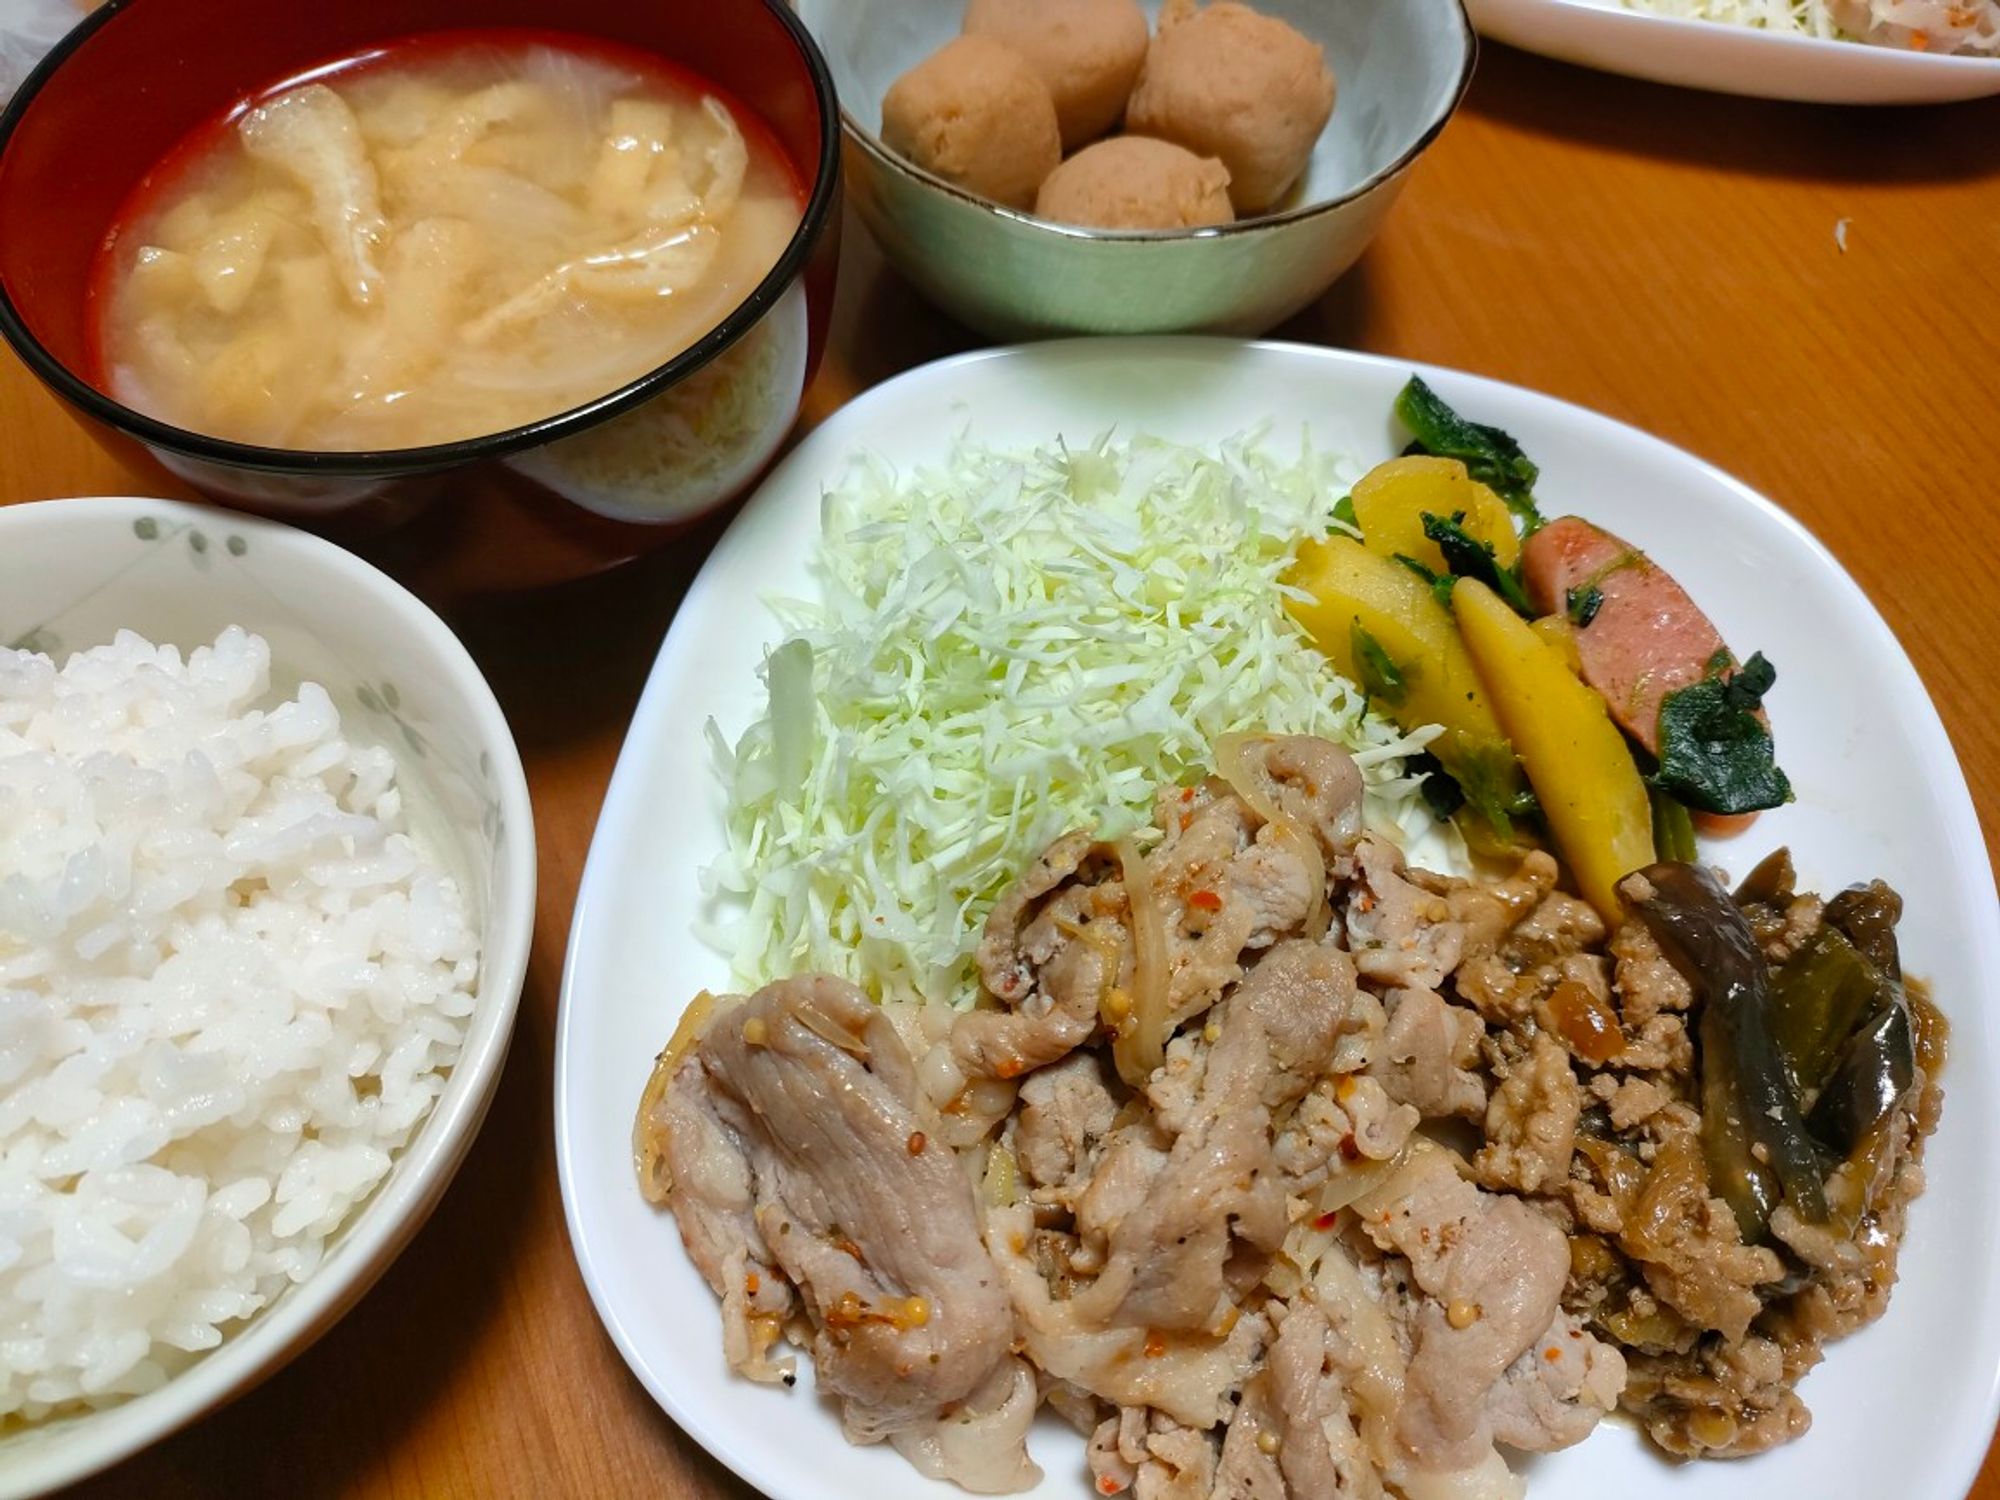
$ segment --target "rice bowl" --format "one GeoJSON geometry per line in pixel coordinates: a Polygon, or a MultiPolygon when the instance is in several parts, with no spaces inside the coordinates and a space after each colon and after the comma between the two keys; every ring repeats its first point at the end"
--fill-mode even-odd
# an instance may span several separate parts
{"type": "Polygon", "coordinates": [[[456,884],[405,832],[392,755],[347,744],[330,697],[315,683],[268,711],[269,645],[235,627],[186,656],[129,632],[58,665],[41,653],[0,650],[0,1032],[8,1094],[0,1115],[0,1414],[32,1421],[75,1400],[93,1405],[152,1389],[321,1263],[328,1238],[375,1186],[433,1104],[462,1042],[479,952],[456,884]]]}
{"type": "Polygon", "coordinates": [[[0,1295],[14,1341],[0,1360],[0,1494],[34,1493],[102,1468],[241,1391],[324,1332],[386,1266],[435,1203],[477,1127],[503,1062],[533,921],[533,842],[523,774],[504,721],[471,660],[435,616],[363,562],[288,529],[158,501],[65,501],[0,509],[0,644],[31,649],[0,655],[0,829],[0,979],[9,1098],[0,1125],[6,1191],[0,1221],[0,1295]],[[97,1202],[50,1202],[89,1183],[97,1202]],[[78,1018],[98,1033],[78,1048],[78,1018]]]}

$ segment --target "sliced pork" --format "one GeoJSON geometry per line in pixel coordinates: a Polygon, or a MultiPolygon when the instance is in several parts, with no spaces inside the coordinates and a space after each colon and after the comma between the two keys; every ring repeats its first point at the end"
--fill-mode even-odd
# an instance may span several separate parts
{"type": "MultiPolygon", "coordinates": [[[[1560,1299],[1569,1271],[1569,1248],[1559,1227],[1518,1199],[1484,1192],[1461,1176],[1455,1156],[1436,1148],[1418,1153],[1393,1183],[1363,1202],[1361,1225],[1371,1242],[1407,1262],[1413,1296],[1406,1316],[1412,1348],[1396,1433],[1414,1469],[1454,1472],[1478,1466],[1496,1438],[1491,1393],[1511,1367],[1557,1325],[1560,1299]]],[[[1578,1407],[1577,1438],[1589,1430],[1606,1407],[1578,1407]]],[[[1610,1384],[1609,1365],[1619,1357],[1608,1348],[1600,1354],[1608,1373],[1596,1386],[1610,1384]]],[[[1571,1395],[1583,1396],[1586,1384],[1579,1379],[1571,1395]]],[[[1514,1424],[1517,1436],[1528,1431],[1526,1424],[1514,1424]]]]}
{"type": "Polygon", "coordinates": [[[1278,1464],[1288,1495],[1353,1497],[1357,1500],[1374,1500],[1384,1494],[1381,1478],[1362,1438],[1348,1396],[1347,1355],[1333,1326],[1319,1307],[1306,1302],[1289,1310],[1272,1345],[1267,1368],[1267,1401],[1275,1419],[1278,1464]]]}
{"type": "Polygon", "coordinates": [[[1626,1362],[1616,1349],[1593,1338],[1570,1314],[1560,1312],[1547,1330],[1518,1357],[1486,1395],[1486,1414],[1496,1441],[1515,1449],[1532,1452],[1551,1451],[1575,1445],[1589,1435],[1603,1416],[1616,1408],[1626,1380],[1626,1362]]]}
{"type": "Polygon", "coordinates": [[[1348,943],[1361,976],[1386,986],[1435,989],[1456,969],[1465,950],[1466,926],[1452,917],[1449,899],[1409,879],[1400,852],[1386,840],[1371,834],[1360,838],[1353,852],[1353,881],[1346,896],[1345,915],[1348,943]]]}
{"type": "Polygon", "coordinates": [[[1191,1331],[1216,1329],[1235,1311],[1224,1272],[1238,1243],[1267,1252],[1281,1244],[1287,1225],[1284,1188],[1272,1160],[1273,1118],[1302,1098],[1331,1060],[1355,983],[1347,954],[1329,946],[1291,940],[1273,949],[1211,1017],[1214,1039],[1205,1052],[1191,1051],[1170,1060],[1154,1099],[1159,1118],[1176,1137],[1149,1190],[1112,1227],[1103,1268],[1093,1284],[1075,1298],[1080,1315],[1102,1325],[1191,1331]],[[1174,1077],[1177,1062],[1194,1080],[1190,1085],[1174,1077]]]}
{"type": "Polygon", "coordinates": [[[988,1212],[987,1233],[993,1259],[1017,1313],[1024,1352],[1044,1374],[1079,1388],[1116,1407],[1152,1408],[1186,1427],[1207,1430],[1229,1420],[1233,1398],[1258,1362],[1270,1334],[1269,1322],[1257,1312],[1244,1312],[1232,1320],[1226,1331],[1168,1334],[1137,1327],[1109,1327],[1083,1316],[1072,1301],[1054,1295],[1048,1278],[1033,1258],[1034,1216],[1031,1205],[1023,1201],[988,1212]]]}
{"type": "MultiPolygon", "coordinates": [[[[746,1144],[757,1128],[739,1101],[715,1089],[705,1068],[692,1059],[669,1059],[660,1065],[673,1070],[652,1090],[639,1120],[637,1145],[643,1176],[657,1201],[670,1202],[691,1259],[721,1299],[725,1355],[731,1368],[756,1381],[792,1383],[795,1362],[771,1355],[797,1305],[791,1283],[783,1276],[758,1224],[756,1176],[746,1144]]],[[[744,1004],[739,996],[703,1008],[709,1021],[744,1004]]]]}
{"type": "MultiPolygon", "coordinates": [[[[886,1016],[850,983],[817,974],[770,984],[750,999],[721,1005],[671,1078],[656,1122],[659,1148],[674,1169],[668,1199],[692,1253],[726,1302],[737,1291],[756,1299],[766,1279],[789,1282],[802,1302],[820,1387],[840,1399],[844,1428],[854,1442],[930,1432],[965,1404],[984,1396],[996,1412],[1007,1404],[999,1385],[1011,1359],[1014,1315],[984,1244],[970,1181],[952,1151],[933,1141],[937,1121],[918,1088],[914,1064],[886,1016]],[[744,1260],[714,1253],[719,1232],[744,1229],[747,1208],[744,1260]]],[[[929,1452],[948,1468],[953,1446],[937,1434],[929,1452]]],[[[1024,1484],[1036,1477],[1024,1457],[1014,1474],[1024,1484]]],[[[995,1457],[981,1451],[979,1473],[991,1474],[995,1457]]]]}
{"type": "Polygon", "coordinates": [[[1132,945],[1125,925],[1126,899],[1111,850],[1079,832],[1059,838],[999,903],[990,916],[976,958],[985,988],[1006,1008],[968,1012],[953,1026],[949,1055],[964,1077],[1011,1080],[1061,1059],[1092,1035],[1107,991],[1129,978],[1132,945]]]}
{"type": "Polygon", "coordinates": [[[1033,1074],[1022,1083],[1013,1149],[1023,1177],[1050,1200],[1074,1208],[1074,1195],[1088,1184],[1105,1138],[1110,1135],[1121,1105],[1115,1089],[1115,1076],[1099,1053],[1081,1051],[1033,1074]]]}
{"type": "Polygon", "coordinates": [[[1411,1106],[1423,1117],[1478,1117],[1487,1107],[1487,1088],[1478,1071],[1485,1028],[1480,1016],[1470,1010],[1449,1004],[1431,989],[1404,987],[1391,990],[1387,1000],[1387,1023],[1369,1069],[1393,1101],[1411,1106]]]}

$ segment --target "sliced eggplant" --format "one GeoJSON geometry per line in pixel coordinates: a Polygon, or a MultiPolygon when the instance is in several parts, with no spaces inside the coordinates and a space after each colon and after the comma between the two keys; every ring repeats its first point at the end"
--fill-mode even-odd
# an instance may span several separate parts
{"type": "Polygon", "coordinates": [[[1914,1039],[1908,1009],[1899,1003],[1884,1010],[1852,1037],[1808,1118],[1807,1129],[1846,1159],[1856,1153],[1888,1120],[1914,1086],[1916,1063],[1914,1039]]]}
{"type": "Polygon", "coordinates": [[[1699,1024],[1703,1153],[1714,1190],[1731,1206],[1746,1244],[1764,1238],[1770,1213],[1782,1197],[1809,1223],[1827,1222],[1823,1167],[1801,1115],[1797,1085],[1773,1034],[1768,965],[1741,910],[1708,870],[1692,864],[1662,861],[1627,879],[1621,890],[1702,1003],[1699,1024]]]}
{"type": "Polygon", "coordinates": [[[1851,1038],[1878,1012],[1896,1003],[1894,983],[1861,953],[1838,927],[1823,924],[1774,975],[1771,982],[1771,1016],[1774,1039],[1790,1066],[1804,1100],[1824,1089],[1851,1038]]]}
{"type": "Polygon", "coordinates": [[[1884,882],[1876,879],[1867,885],[1849,888],[1828,900],[1824,914],[1825,922],[1841,931],[1859,951],[1895,982],[1901,979],[1900,957],[1895,931],[1903,910],[1902,897],[1884,882]]]}

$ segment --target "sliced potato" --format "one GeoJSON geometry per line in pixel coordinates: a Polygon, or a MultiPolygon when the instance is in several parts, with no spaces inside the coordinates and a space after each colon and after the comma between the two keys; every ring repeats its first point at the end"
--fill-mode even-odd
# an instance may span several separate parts
{"type": "Polygon", "coordinates": [[[132,349],[136,355],[137,370],[142,381],[169,389],[176,383],[194,384],[200,377],[202,366],[180,335],[175,320],[165,311],[141,318],[133,331],[132,349]]]}
{"type": "Polygon", "coordinates": [[[1520,756],[1556,844],[1575,876],[1579,890],[1610,924],[1622,919],[1623,909],[1614,887],[1625,875],[1654,861],[1651,802],[1630,750],[1599,695],[1579,680],[1555,649],[1494,592],[1474,579],[1459,579],[1452,596],[1458,629],[1499,721],[1520,756]]]}
{"type": "Polygon", "coordinates": [[[678,158],[674,145],[675,125],[672,109],[660,102],[622,98],[611,104],[607,132],[586,190],[586,203],[593,214],[615,214],[628,223],[644,216],[644,196],[656,164],[664,158],[678,158]]]}
{"type": "Polygon", "coordinates": [[[150,229],[150,236],[160,247],[186,253],[197,249],[209,234],[218,212],[215,195],[204,190],[190,193],[160,216],[150,229]]]}
{"type": "Polygon", "coordinates": [[[658,156],[671,148],[677,131],[675,109],[663,101],[631,98],[613,100],[609,108],[608,135],[614,142],[636,148],[645,156],[658,156]]]}
{"type": "Polygon", "coordinates": [[[1500,854],[1519,845],[1503,811],[1523,788],[1518,766],[1451,617],[1424,582],[1404,566],[1379,556],[1348,537],[1337,536],[1302,543],[1284,581],[1312,595],[1310,602],[1288,600],[1289,610],[1343,675],[1370,688],[1377,706],[1407,729],[1438,723],[1444,731],[1429,749],[1465,790],[1470,806],[1486,815],[1460,821],[1468,840],[1479,852],[1500,854]],[[1370,642],[1386,656],[1392,683],[1382,683],[1382,665],[1363,659],[1370,642]]]}
{"type": "Polygon", "coordinates": [[[1573,628],[1568,620],[1561,615],[1545,615],[1530,622],[1531,629],[1558,655],[1571,672],[1581,677],[1582,673],[1581,657],[1573,628]]]}
{"type": "Polygon", "coordinates": [[[348,316],[330,261],[321,253],[281,261],[277,265],[278,307],[296,329],[319,330],[321,342],[332,343],[326,332],[348,316]]]}
{"type": "Polygon", "coordinates": [[[1423,533],[1422,517],[1426,513],[1448,518],[1463,512],[1463,528],[1475,539],[1492,545],[1501,566],[1511,566],[1519,556],[1520,544],[1508,506],[1489,487],[1472,479],[1462,461],[1426,456],[1407,456],[1379,464],[1354,485],[1351,498],[1357,522],[1367,548],[1383,558],[1406,555],[1441,573],[1447,570],[1439,546],[1423,533]]]}
{"type": "Polygon", "coordinates": [[[357,117],[364,136],[372,148],[400,148],[412,145],[430,131],[434,121],[449,109],[457,94],[429,76],[404,76],[377,77],[369,108],[357,117]]]}
{"type": "Polygon", "coordinates": [[[256,286],[279,227],[276,217],[254,202],[215,222],[206,240],[190,257],[193,273],[210,307],[226,316],[240,310],[256,286]]]}
{"type": "Polygon", "coordinates": [[[300,357],[295,337],[280,325],[261,321],[225,344],[200,373],[198,383],[205,411],[214,414],[217,425],[248,442],[284,446],[299,416],[314,393],[319,374],[314,362],[300,357]]]}
{"type": "Polygon", "coordinates": [[[184,253],[155,245],[145,245],[138,251],[120,294],[135,306],[151,310],[177,309],[201,292],[191,258],[184,253]]]}

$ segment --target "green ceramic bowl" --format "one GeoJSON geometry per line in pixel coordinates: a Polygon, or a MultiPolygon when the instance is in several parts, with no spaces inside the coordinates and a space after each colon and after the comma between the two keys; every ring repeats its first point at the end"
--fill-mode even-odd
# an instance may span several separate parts
{"type": "Polygon", "coordinates": [[[1253,0],[1258,9],[1278,16],[1322,45],[1338,80],[1338,102],[1301,185],[1281,211],[1219,228],[1163,233],[1112,232],[1054,224],[968,194],[891,152],[878,138],[881,98],[895,78],[959,33],[963,0],[796,0],[796,7],[826,54],[842,98],[849,197],[891,261],[930,299],[965,323],[1001,339],[1072,333],[1263,332],[1315,300],[1356,261],[1379,229],[1414,163],[1450,119],[1471,77],[1477,45],[1459,0],[1253,0]]]}

